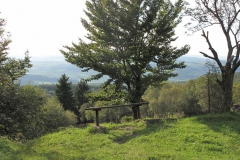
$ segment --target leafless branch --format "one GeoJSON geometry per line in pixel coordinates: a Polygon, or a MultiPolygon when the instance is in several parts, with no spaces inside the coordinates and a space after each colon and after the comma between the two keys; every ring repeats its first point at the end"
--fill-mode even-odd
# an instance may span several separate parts
{"type": "Polygon", "coordinates": [[[215,58],[210,56],[207,54],[203,52],[200,52],[203,56],[211,59],[215,60],[215,58]]]}
{"type": "MultiPolygon", "coordinates": [[[[218,57],[218,55],[214,48],[212,46],[208,36],[208,32],[207,31],[207,36],[204,30],[202,30],[202,35],[206,40],[208,44],[209,48],[209,49],[212,53],[214,57],[215,58],[212,57],[211,59],[214,59],[217,63],[220,68],[222,67],[222,65],[218,57]]],[[[200,53],[204,55],[206,58],[207,55],[209,59],[211,57],[206,54],[205,55],[204,54],[200,52],[200,53]]]]}

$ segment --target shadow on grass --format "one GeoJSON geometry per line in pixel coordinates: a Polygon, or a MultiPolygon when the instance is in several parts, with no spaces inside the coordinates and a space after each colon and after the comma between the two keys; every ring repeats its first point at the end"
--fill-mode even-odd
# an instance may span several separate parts
{"type": "Polygon", "coordinates": [[[27,151],[25,148],[24,152],[25,153],[20,155],[24,155],[24,158],[22,158],[18,156],[19,157],[15,156],[19,153],[16,152],[16,154],[11,156],[11,157],[8,158],[11,159],[22,160],[27,159],[39,159],[56,160],[62,159],[65,160],[74,160],[78,159],[79,160],[83,160],[87,158],[85,157],[78,157],[66,154],[59,153],[58,151],[50,151],[40,152],[36,153],[36,151],[31,149],[30,147],[27,151]]]}
{"type": "Polygon", "coordinates": [[[138,137],[139,136],[147,136],[157,132],[160,130],[163,130],[168,128],[171,127],[171,123],[175,123],[173,122],[177,120],[175,119],[166,120],[156,119],[150,119],[148,120],[144,120],[137,122],[136,126],[134,125],[128,124],[116,126],[115,127],[108,130],[109,139],[110,139],[114,142],[118,143],[119,144],[123,144],[134,138],[138,137]]]}
{"type": "MultiPolygon", "coordinates": [[[[80,159],[85,159],[87,158],[83,156],[77,158],[75,154],[66,154],[62,153],[56,149],[49,145],[50,149],[36,150],[35,146],[39,141],[43,141],[41,139],[37,138],[34,140],[29,140],[25,142],[10,141],[10,140],[1,138],[3,139],[0,139],[0,154],[1,160],[8,160],[12,159],[15,160],[33,159],[48,159],[55,160],[62,159],[73,160],[77,159],[82,160],[80,159]]],[[[56,133],[60,131],[64,131],[70,127],[59,127],[58,129],[52,130],[53,131],[48,133],[45,135],[49,134],[56,133]]],[[[81,129],[85,129],[87,126],[87,124],[83,124],[79,125],[71,126],[72,127],[81,129]]]]}
{"type": "Polygon", "coordinates": [[[240,134],[240,124],[239,126],[240,120],[240,113],[234,112],[228,112],[224,113],[216,114],[211,114],[200,116],[199,116],[196,118],[197,122],[201,123],[208,126],[211,129],[216,132],[220,132],[224,134],[235,133],[240,134]]]}

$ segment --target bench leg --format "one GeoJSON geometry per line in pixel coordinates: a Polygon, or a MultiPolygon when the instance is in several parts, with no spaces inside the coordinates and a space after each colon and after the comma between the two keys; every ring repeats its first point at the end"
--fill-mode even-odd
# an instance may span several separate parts
{"type": "Polygon", "coordinates": [[[99,126],[99,117],[98,110],[95,110],[96,116],[96,126],[99,126]]]}

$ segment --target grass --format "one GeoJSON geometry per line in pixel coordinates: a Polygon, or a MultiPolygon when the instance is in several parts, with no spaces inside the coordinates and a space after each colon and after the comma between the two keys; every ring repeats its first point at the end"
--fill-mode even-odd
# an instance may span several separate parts
{"type": "Polygon", "coordinates": [[[69,127],[55,133],[49,134],[34,140],[29,141],[25,143],[13,142],[3,138],[0,139],[0,154],[1,160],[7,160],[12,159],[16,160],[21,159],[26,160],[74,160],[79,159],[94,160],[105,159],[109,160],[113,159],[116,160],[121,159],[152,160],[163,159],[190,160],[207,159],[215,160],[219,159],[224,160],[237,160],[240,156],[240,124],[240,113],[225,113],[222,114],[198,116],[189,118],[179,119],[175,121],[165,122],[151,123],[151,121],[139,121],[120,124],[102,124],[105,128],[107,133],[99,133],[90,125],[86,127],[69,127]]]}

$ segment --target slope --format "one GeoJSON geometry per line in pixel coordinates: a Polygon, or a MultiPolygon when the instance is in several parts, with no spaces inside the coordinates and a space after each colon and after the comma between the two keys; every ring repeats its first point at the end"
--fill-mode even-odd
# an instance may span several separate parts
{"type": "Polygon", "coordinates": [[[211,159],[228,159],[235,160],[239,159],[240,153],[239,141],[240,139],[240,128],[239,124],[240,120],[240,113],[225,113],[223,114],[207,115],[181,119],[174,121],[164,121],[152,124],[150,120],[132,122],[120,124],[104,124],[107,130],[107,133],[96,133],[92,126],[82,127],[69,127],[62,130],[22,144],[15,142],[9,142],[8,140],[1,138],[0,141],[0,155],[2,160],[13,159],[22,159],[26,160],[30,159],[34,160],[43,159],[49,159],[53,160],[58,159],[66,159],[70,160],[79,159],[133,159],[149,159],[153,160],[158,159],[195,159],[193,160],[202,159],[206,160],[211,159]]]}

